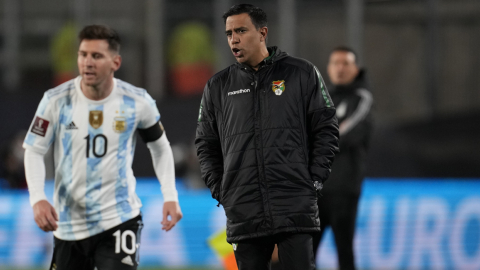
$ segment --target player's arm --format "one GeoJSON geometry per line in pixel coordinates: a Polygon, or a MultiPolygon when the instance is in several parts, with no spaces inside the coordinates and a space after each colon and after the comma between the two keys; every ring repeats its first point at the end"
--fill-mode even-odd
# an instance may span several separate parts
{"type": "Polygon", "coordinates": [[[45,168],[44,157],[55,137],[54,132],[54,126],[55,119],[51,101],[46,93],[40,103],[24,142],[23,146],[25,150],[24,158],[25,172],[30,198],[30,203],[33,209],[35,222],[37,223],[38,227],[45,231],[53,231],[57,229],[58,216],[51,204],[47,200],[44,190],[45,176],[45,168]]]}
{"type": "Polygon", "coordinates": [[[338,125],[335,108],[326,88],[322,78],[316,67],[313,67],[307,82],[307,107],[308,111],[307,118],[307,123],[310,149],[309,154],[309,168],[312,179],[316,185],[317,189],[321,189],[321,184],[327,180],[330,173],[331,165],[334,159],[335,154],[339,151],[338,146],[339,134],[338,125]]]}
{"type": "Polygon", "coordinates": [[[146,129],[138,129],[139,134],[149,149],[152,157],[154,169],[157,177],[159,180],[161,185],[161,189],[164,199],[162,229],[168,231],[173,228],[178,221],[183,217],[178,201],[178,194],[175,185],[175,175],[173,154],[168,140],[160,122],[158,122],[151,127],[146,129]]]}
{"type": "Polygon", "coordinates": [[[30,203],[33,209],[35,222],[37,223],[38,227],[47,232],[56,230],[58,226],[57,225],[58,217],[55,210],[48,201],[44,191],[45,175],[46,175],[45,170],[44,155],[36,152],[31,149],[26,149],[24,157],[25,171],[30,198],[30,203]]]}

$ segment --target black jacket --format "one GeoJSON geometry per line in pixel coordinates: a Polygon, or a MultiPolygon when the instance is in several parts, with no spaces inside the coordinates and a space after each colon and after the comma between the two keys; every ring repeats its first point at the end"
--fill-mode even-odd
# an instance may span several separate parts
{"type": "Polygon", "coordinates": [[[338,149],[338,128],[334,107],[319,72],[312,64],[304,60],[292,57],[272,46],[269,50],[271,56],[262,61],[262,66],[256,71],[247,66],[236,63],[213,76],[205,87],[199,115],[195,142],[203,179],[212,192],[212,196],[223,205],[227,218],[227,241],[231,243],[244,239],[265,236],[283,232],[315,232],[320,230],[316,194],[313,181],[326,181],[330,172],[330,166],[338,149]]]}
{"type": "Polygon", "coordinates": [[[336,155],[329,180],[324,186],[322,193],[326,195],[329,193],[337,193],[359,195],[361,191],[361,187],[365,173],[366,156],[373,125],[371,110],[373,101],[366,78],[366,72],[362,69],[356,78],[350,85],[329,87],[330,93],[337,110],[336,114],[340,127],[340,153],[336,155]]]}

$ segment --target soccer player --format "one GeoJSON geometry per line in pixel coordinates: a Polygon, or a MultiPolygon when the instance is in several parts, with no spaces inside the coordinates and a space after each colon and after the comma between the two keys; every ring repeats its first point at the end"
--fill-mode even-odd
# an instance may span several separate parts
{"type": "Polygon", "coordinates": [[[140,211],[141,203],[135,192],[136,181],[131,167],[134,153],[136,129],[151,152],[156,174],[161,184],[161,189],[164,197],[162,229],[168,231],[182,218],[175,183],[173,155],[164,130],[159,120],[160,115],[154,101],[146,91],[115,78],[113,73],[121,67],[120,39],[117,33],[107,26],[92,25],[84,28],[79,35],[80,43],[77,60],[80,76],[46,92],[39,106],[24,143],[26,176],[36,223],[44,231],[54,231],[54,252],[50,269],[87,270],[109,270],[136,269],[138,265],[138,249],[140,245],[140,232],[143,226],[140,211]],[[54,208],[48,202],[44,192],[45,168],[43,157],[53,143],[54,148],[55,172],[54,208]]]}

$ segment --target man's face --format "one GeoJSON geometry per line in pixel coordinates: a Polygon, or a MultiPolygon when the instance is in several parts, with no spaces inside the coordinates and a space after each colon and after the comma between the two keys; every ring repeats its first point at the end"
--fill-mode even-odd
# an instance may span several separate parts
{"type": "Polygon", "coordinates": [[[250,17],[247,13],[229,16],[226,21],[226,33],[229,45],[236,60],[240,63],[246,64],[250,66],[255,66],[263,60],[261,52],[262,47],[265,47],[265,39],[268,31],[266,26],[257,30],[253,24],[250,17]]]}
{"type": "Polygon", "coordinates": [[[94,87],[99,85],[107,80],[112,78],[115,71],[118,70],[121,64],[121,56],[110,50],[107,40],[89,40],[83,39],[79,47],[77,62],[80,74],[82,77],[82,81],[85,85],[94,87]]]}
{"type": "Polygon", "coordinates": [[[358,75],[359,69],[355,62],[355,56],[353,53],[344,51],[334,51],[330,56],[330,57],[327,69],[330,80],[334,85],[347,85],[353,82],[357,75],[358,75]]]}

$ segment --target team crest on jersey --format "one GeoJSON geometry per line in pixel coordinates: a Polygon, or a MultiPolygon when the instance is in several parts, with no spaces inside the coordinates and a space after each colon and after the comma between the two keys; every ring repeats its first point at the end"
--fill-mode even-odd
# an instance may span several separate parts
{"type": "Polygon", "coordinates": [[[113,130],[117,133],[124,133],[122,132],[126,131],[127,126],[126,122],[126,118],[124,117],[115,117],[114,119],[113,126],[113,130]]]}
{"type": "Polygon", "coordinates": [[[280,95],[285,91],[285,82],[284,80],[281,80],[277,81],[273,81],[272,84],[272,89],[275,94],[279,96],[280,95]]]}
{"type": "Polygon", "coordinates": [[[95,129],[99,128],[103,123],[103,111],[95,110],[89,112],[89,122],[91,126],[95,129]]]}

